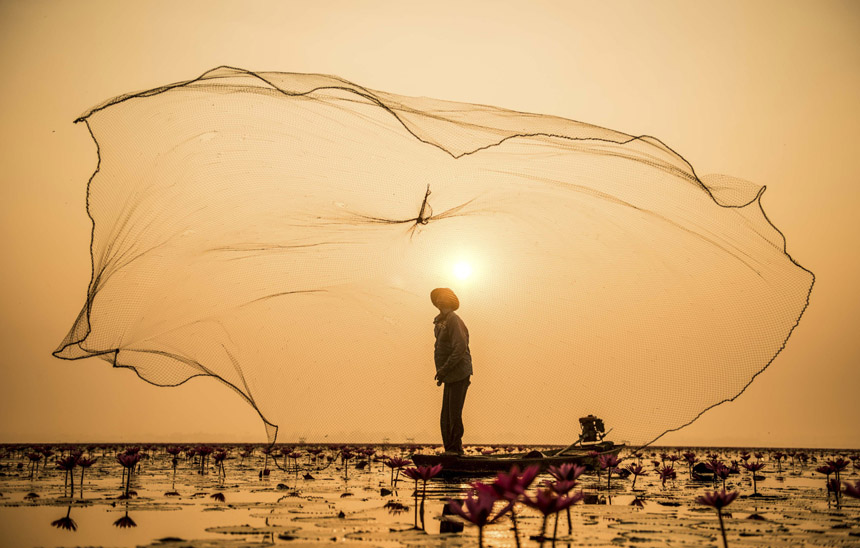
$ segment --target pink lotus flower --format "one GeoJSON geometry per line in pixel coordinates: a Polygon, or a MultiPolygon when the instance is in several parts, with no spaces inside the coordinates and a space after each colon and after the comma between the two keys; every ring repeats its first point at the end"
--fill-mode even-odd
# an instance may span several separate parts
{"type": "Polygon", "coordinates": [[[551,490],[559,495],[565,495],[571,491],[579,483],[574,480],[556,480],[554,481],[546,480],[542,483],[546,488],[551,490]]]}
{"type": "Polygon", "coordinates": [[[682,455],[688,466],[688,473],[691,480],[693,476],[693,466],[698,460],[697,456],[692,452],[686,452],[682,455]]]}
{"type": "Polygon", "coordinates": [[[663,487],[665,487],[665,483],[667,479],[675,480],[677,476],[675,471],[673,467],[669,466],[664,466],[658,471],[661,481],[663,487]]]}
{"type": "Polygon", "coordinates": [[[393,469],[401,469],[413,463],[411,460],[397,457],[390,457],[385,461],[385,465],[393,469]]]}
{"type": "Polygon", "coordinates": [[[84,472],[98,461],[98,458],[91,458],[81,457],[77,459],[77,463],[81,468],[81,480],[80,478],[81,495],[83,498],[83,492],[84,472]]]}
{"type": "Polygon", "coordinates": [[[514,501],[518,499],[532,483],[540,471],[540,467],[537,465],[530,466],[521,472],[518,466],[514,465],[507,473],[499,473],[494,481],[492,485],[499,497],[510,501],[514,501]]]}
{"type": "Polygon", "coordinates": [[[606,454],[598,456],[598,462],[599,466],[603,469],[612,468],[616,467],[620,461],[616,455],[612,454],[606,454]]]}
{"type": "Polygon", "coordinates": [[[721,478],[723,486],[723,490],[725,490],[725,481],[729,476],[731,472],[727,466],[720,464],[714,471],[715,478],[721,478]]]}
{"type": "Polygon", "coordinates": [[[758,471],[765,467],[765,463],[757,462],[753,463],[742,463],[742,466],[749,471],[754,472],[758,471]]]}
{"type": "MultiPolygon", "coordinates": [[[[425,530],[424,510],[426,495],[426,486],[428,481],[439,474],[442,469],[441,463],[433,466],[420,466],[416,468],[407,468],[403,471],[406,476],[416,481],[416,500],[417,498],[417,485],[419,480],[423,481],[421,505],[420,504],[421,521],[422,525],[420,529],[425,530]]],[[[417,515],[417,506],[416,508],[416,517],[417,515]]],[[[416,527],[417,525],[417,518],[416,520],[416,527]]]]}
{"type": "MultiPolygon", "coordinates": [[[[572,495],[562,495],[557,493],[551,489],[538,489],[535,494],[534,498],[527,496],[523,496],[523,502],[527,505],[538,510],[543,516],[541,531],[540,536],[541,541],[545,539],[546,525],[550,515],[559,513],[562,510],[568,510],[571,506],[584,499],[584,494],[580,491],[572,495]]],[[[556,519],[553,534],[554,540],[557,535],[558,518],[556,519]]]]}
{"type": "Polygon", "coordinates": [[[633,479],[632,489],[635,490],[635,484],[638,476],[643,475],[647,475],[647,472],[641,465],[637,464],[635,465],[630,465],[626,468],[630,473],[634,475],[634,481],[633,479]]]}
{"type": "Polygon", "coordinates": [[[559,481],[576,481],[586,469],[587,467],[572,463],[564,463],[557,467],[555,466],[551,466],[547,469],[549,474],[559,481]]]}
{"type": "Polygon", "coordinates": [[[391,469],[391,484],[396,487],[397,479],[399,478],[399,474],[400,470],[413,463],[409,459],[405,459],[397,457],[390,457],[385,461],[385,465],[391,469]]]}
{"type": "Polygon", "coordinates": [[[841,457],[840,457],[826,461],[826,464],[831,467],[836,476],[836,480],[840,480],[840,473],[847,468],[850,463],[851,462],[841,457]]]}
{"type": "Polygon", "coordinates": [[[125,490],[124,498],[128,498],[129,496],[130,481],[133,470],[140,460],[141,456],[138,452],[132,453],[121,453],[116,456],[117,462],[124,468],[125,490]]]}
{"type": "Polygon", "coordinates": [[[766,464],[759,462],[753,463],[742,463],[742,466],[747,470],[752,472],[753,483],[754,487],[754,496],[758,496],[757,491],[757,483],[756,472],[762,469],[766,464]]]}
{"type": "Polygon", "coordinates": [[[55,460],[57,468],[65,471],[64,482],[64,496],[65,494],[66,484],[71,483],[71,491],[70,496],[74,498],[74,469],[77,465],[78,457],[72,455],[55,460]],[[72,480],[69,482],[70,475],[72,480]]]}
{"type": "Polygon", "coordinates": [[[816,468],[816,472],[824,474],[828,476],[836,471],[828,464],[826,465],[823,465],[816,468]]]}
{"type": "Polygon", "coordinates": [[[526,495],[523,498],[523,502],[527,505],[539,511],[545,516],[557,513],[567,508],[584,499],[584,494],[580,492],[570,496],[559,495],[550,489],[538,489],[533,498],[526,495]]]}
{"type": "Polygon", "coordinates": [[[479,528],[479,547],[483,547],[483,528],[487,525],[495,522],[511,509],[512,505],[510,502],[499,511],[493,514],[494,505],[498,499],[493,495],[486,491],[470,492],[462,506],[458,501],[451,499],[448,500],[448,506],[453,512],[479,528]]]}
{"type": "MultiPolygon", "coordinates": [[[[479,482],[472,484],[474,489],[478,491],[486,491],[486,495],[506,500],[511,503],[510,512],[517,548],[520,544],[518,526],[516,515],[516,503],[532,483],[541,470],[538,465],[530,466],[520,473],[519,466],[515,465],[506,473],[499,473],[492,484],[486,485],[479,482]]],[[[551,467],[551,473],[568,476],[579,475],[584,468],[578,471],[570,467],[563,465],[559,468],[551,467]]]]}
{"type": "Polygon", "coordinates": [[[491,494],[487,491],[482,490],[469,492],[462,505],[459,501],[452,499],[448,500],[449,508],[458,515],[474,525],[481,527],[495,522],[510,510],[510,503],[506,504],[499,512],[493,514],[494,505],[499,499],[491,494]]]}
{"type": "Polygon", "coordinates": [[[709,492],[704,495],[700,496],[695,499],[697,503],[715,508],[716,509],[721,509],[729,505],[738,497],[739,493],[738,491],[727,492],[723,490],[721,491],[717,491],[709,492]]]}
{"type": "Polygon", "coordinates": [[[732,503],[737,497],[740,494],[736,491],[728,493],[724,489],[720,492],[716,491],[705,494],[696,498],[697,503],[713,507],[717,510],[723,541],[724,548],[728,548],[727,540],[723,520],[722,509],[732,503]]]}
{"type": "Polygon", "coordinates": [[[620,461],[615,454],[605,454],[598,457],[598,462],[600,469],[607,469],[607,489],[611,489],[611,481],[612,473],[616,468],[620,461]]]}
{"type": "Polygon", "coordinates": [[[95,464],[98,460],[98,458],[82,457],[77,459],[77,465],[83,468],[88,468],[95,464]]]}
{"type": "Polygon", "coordinates": [[[77,458],[73,456],[68,456],[56,460],[57,468],[62,470],[69,471],[73,470],[77,465],[77,458]]]}
{"type": "Polygon", "coordinates": [[[125,468],[129,469],[132,468],[139,463],[141,457],[139,453],[121,453],[116,456],[117,462],[125,468]]]}
{"type": "Polygon", "coordinates": [[[403,472],[406,476],[416,481],[422,480],[426,482],[441,473],[442,467],[441,463],[433,466],[419,466],[416,468],[406,468],[403,472]]]}

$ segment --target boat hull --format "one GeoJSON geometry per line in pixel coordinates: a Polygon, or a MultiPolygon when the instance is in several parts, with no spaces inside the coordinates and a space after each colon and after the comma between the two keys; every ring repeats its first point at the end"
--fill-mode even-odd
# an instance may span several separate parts
{"type": "Polygon", "coordinates": [[[494,475],[500,472],[507,472],[515,465],[521,469],[536,465],[543,471],[552,466],[559,466],[566,463],[578,464],[594,470],[597,466],[598,457],[602,455],[617,455],[625,446],[602,441],[602,443],[570,450],[562,454],[556,455],[551,454],[542,455],[537,452],[505,455],[472,455],[414,454],[410,457],[416,466],[432,466],[442,464],[442,476],[469,476],[494,475]]]}

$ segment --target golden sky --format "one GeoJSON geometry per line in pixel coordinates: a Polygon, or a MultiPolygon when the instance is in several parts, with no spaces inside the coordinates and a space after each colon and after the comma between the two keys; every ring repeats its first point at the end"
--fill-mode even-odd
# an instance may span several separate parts
{"type": "MultiPolygon", "coordinates": [[[[85,186],[96,165],[95,147],[85,127],[71,122],[86,110],[110,97],[190,78],[222,64],[256,70],[333,74],[373,89],[557,115],[633,134],[655,135],[688,159],[700,174],[723,173],[768,186],[762,204],[771,221],[785,234],[792,257],[817,275],[811,303],[784,351],[740,398],[707,413],[696,424],[662,439],[666,444],[860,447],[858,384],[860,380],[858,223],[860,166],[855,160],[860,116],[860,9],[855,2],[609,2],[598,5],[582,2],[374,2],[157,2],[126,4],[107,2],[0,2],[3,138],[2,293],[0,385],[0,441],[174,440],[208,439],[262,441],[266,438],[255,412],[233,393],[209,379],[196,379],[179,388],[157,388],[140,381],[130,370],[114,370],[98,359],[64,362],[50,356],[82,306],[90,276],[90,222],[85,213],[85,186]]],[[[340,432],[333,424],[330,441],[376,441],[383,428],[340,432]]],[[[493,411],[471,408],[467,399],[465,443],[480,440],[469,427],[493,411]]],[[[558,440],[557,423],[537,424],[528,441],[558,440]]],[[[435,442],[435,423],[391,436],[435,442]]],[[[284,435],[302,433],[299,425],[284,425],[284,435]]],[[[432,383],[426,388],[430,399],[438,395],[432,383]]]]}

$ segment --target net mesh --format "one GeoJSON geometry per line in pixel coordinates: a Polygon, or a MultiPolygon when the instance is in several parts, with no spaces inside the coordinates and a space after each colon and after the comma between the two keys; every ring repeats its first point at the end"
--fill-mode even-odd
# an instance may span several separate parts
{"type": "Polygon", "coordinates": [[[333,76],[248,71],[222,66],[192,80],[111,99],[81,116],[98,147],[99,165],[88,185],[88,211],[92,221],[92,277],[86,303],[55,355],[66,360],[98,356],[157,385],[175,386],[201,374],[216,377],[242,395],[260,413],[272,442],[280,425],[311,438],[330,432],[435,432],[438,407],[434,378],[431,288],[449,286],[460,296],[460,315],[469,327],[475,374],[466,407],[466,432],[501,441],[564,441],[577,436],[577,418],[590,412],[604,419],[616,438],[641,445],[688,423],[710,407],[737,396],[780,352],[808,303],[814,277],[787,254],[783,236],[768,220],[759,202],[765,188],[725,176],[699,177],[684,159],[656,138],[638,137],[557,117],[373,91],[333,76]],[[559,433],[556,440],[529,440],[538,423],[559,433]]]}

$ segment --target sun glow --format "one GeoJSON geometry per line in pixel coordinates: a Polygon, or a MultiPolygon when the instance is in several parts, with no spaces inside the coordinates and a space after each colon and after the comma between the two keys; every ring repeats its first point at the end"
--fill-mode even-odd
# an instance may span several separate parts
{"type": "Polygon", "coordinates": [[[454,275],[459,279],[464,280],[470,277],[472,273],[472,266],[465,262],[459,262],[454,265],[453,270],[454,275]]]}

